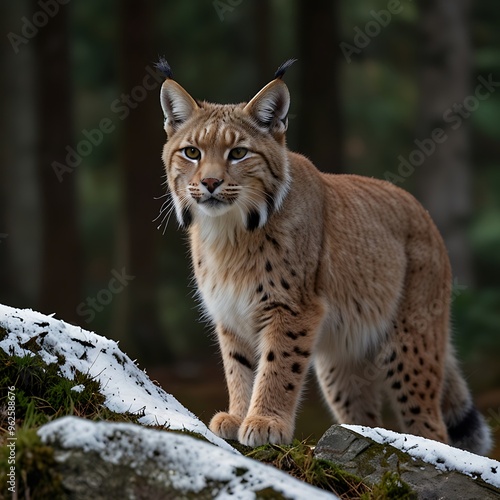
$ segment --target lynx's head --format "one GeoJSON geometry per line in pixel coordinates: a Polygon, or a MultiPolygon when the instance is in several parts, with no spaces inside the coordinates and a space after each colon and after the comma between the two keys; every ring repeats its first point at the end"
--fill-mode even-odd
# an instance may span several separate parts
{"type": "Polygon", "coordinates": [[[186,227],[192,222],[209,223],[213,218],[236,217],[247,230],[254,230],[265,225],[272,213],[280,208],[289,188],[290,178],[285,139],[290,96],[282,77],[286,70],[294,61],[287,61],[277,71],[274,79],[247,103],[231,105],[214,104],[195,100],[172,78],[172,73],[166,61],[161,59],[158,67],[166,77],[161,89],[161,104],[165,118],[165,130],[168,138],[162,157],[166,168],[168,185],[173,196],[176,214],[180,224],[186,227]]]}

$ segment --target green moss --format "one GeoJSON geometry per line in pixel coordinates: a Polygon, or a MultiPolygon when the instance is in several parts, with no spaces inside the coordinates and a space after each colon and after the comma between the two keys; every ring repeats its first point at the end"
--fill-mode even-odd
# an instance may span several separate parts
{"type": "Polygon", "coordinates": [[[267,487],[267,488],[260,490],[256,490],[255,495],[256,499],[261,500],[275,500],[283,499],[287,498],[285,497],[280,493],[275,490],[271,487],[267,487]]]}
{"type": "MultiPolygon", "coordinates": [[[[16,434],[15,451],[16,498],[48,498],[55,499],[66,498],[63,490],[61,478],[57,472],[52,448],[43,444],[37,434],[35,429],[21,429],[16,434]]],[[[0,449],[0,491],[9,491],[8,474],[11,466],[8,462],[9,452],[8,447],[4,446],[0,449]]]]}
{"type": "Polygon", "coordinates": [[[361,494],[370,492],[370,487],[364,483],[362,479],[342,469],[334,463],[318,459],[314,457],[312,448],[306,444],[295,440],[292,446],[266,445],[256,448],[245,455],[272,465],[289,474],[316,487],[333,492],[339,496],[347,498],[359,498],[361,494]]]}
{"type": "Polygon", "coordinates": [[[4,351],[0,349],[0,385],[1,391],[0,406],[7,404],[7,392],[6,387],[15,386],[16,417],[17,425],[26,428],[38,427],[51,420],[68,415],[73,415],[88,418],[94,420],[106,420],[137,423],[138,419],[144,414],[140,413],[135,414],[129,413],[119,414],[112,412],[103,406],[105,398],[100,391],[100,383],[89,375],[75,370],[73,374],[73,380],[69,380],[60,374],[60,365],[56,363],[47,363],[37,354],[20,357],[7,355],[4,351]],[[83,390],[78,392],[71,389],[77,385],[83,386],[83,390]]]}
{"type": "MultiPolygon", "coordinates": [[[[358,473],[364,477],[369,476],[381,469],[379,468],[391,469],[397,480],[403,483],[399,472],[401,467],[408,463],[412,463],[413,459],[409,455],[398,449],[392,447],[388,447],[382,444],[373,443],[356,457],[356,466],[358,473]]],[[[383,476],[380,485],[385,482],[391,478],[383,476]]]]}
{"type": "Polygon", "coordinates": [[[199,440],[204,441],[208,443],[211,443],[211,441],[201,434],[196,432],[185,429],[182,430],[178,429],[171,429],[167,426],[149,426],[148,424],[148,428],[165,431],[178,434],[185,436],[189,436],[199,440]]]}
{"type": "MultiPolygon", "coordinates": [[[[399,472],[386,472],[380,482],[374,485],[368,484],[361,478],[344,470],[338,465],[332,462],[315,458],[311,446],[296,440],[291,446],[271,445],[266,445],[250,450],[246,449],[245,455],[265,463],[270,464],[287,473],[318,488],[332,492],[344,499],[383,500],[397,499],[412,500],[417,498],[415,494],[411,489],[401,478],[399,472]]],[[[263,498],[270,492],[263,492],[263,498]]]]}
{"type": "Polygon", "coordinates": [[[418,497],[416,493],[411,489],[409,485],[402,480],[398,472],[387,471],[383,476],[380,482],[374,486],[369,494],[363,494],[360,500],[416,500],[418,497]]]}
{"type": "Polygon", "coordinates": [[[255,450],[254,448],[241,444],[239,441],[235,440],[226,440],[229,444],[243,455],[248,456],[255,450]]]}
{"type": "MultiPolygon", "coordinates": [[[[65,415],[91,416],[98,412],[104,401],[104,396],[99,392],[100,388],[99,383],[88,375],[75,371],[73,380],[69,380],[60,375],[58,363],[46,364],[39,355],[15,356],[8,356],[4,351],[0,349],[0,385],[2,389],[11,386],[15,386],[16,408],[16,419],[24,422],[28,416],[31,425],[40,425],[53,418],[65,415]],[[84,389],[80,393],[71,389],[76,385],[83,385],[84,389]]],[[[0,404],[6,403],[6,395],[0,399],[0,404]]]]}

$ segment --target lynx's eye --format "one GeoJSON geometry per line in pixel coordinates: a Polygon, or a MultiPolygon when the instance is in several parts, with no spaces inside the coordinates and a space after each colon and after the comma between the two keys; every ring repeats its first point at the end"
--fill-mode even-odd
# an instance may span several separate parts
{"type": "Polygon", "coordinates": [[[195,148],[196,147],[188,146],[190,147],[186,147],[182,150],[184,155],[184,156],[190,160],[197,160],[201,157],[201,153],[199,149],[195,148]]]}
{"type": "Polygon", "coordinates": [[[228,157],[231,160],[240,160],[244,158],[247,155],[248,151],[246,148],[240,147],[238,147],[231,150],[228,157]]]}

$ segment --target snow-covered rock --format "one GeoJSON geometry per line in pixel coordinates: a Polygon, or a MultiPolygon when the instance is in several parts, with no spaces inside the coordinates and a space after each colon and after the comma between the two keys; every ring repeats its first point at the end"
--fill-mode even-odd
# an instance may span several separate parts
{"type": "Polygon", "coordinates": [[[43,442],[54,449],[56,461],[63,480],[63,486],[70,496],[82,500],[96,500],[112,498],[180,498],[255,499],[266,493],[266,498],[311,499],[337,499],[335,495],[314,488],[274,468],[180,433],[167,432],[144,428],[133,424],[101,422],[95,422],[75,417],[64,417],[48,424],[39,429],[38,433],[43,442]]]}
{"type": "Polygon", "coordinates": [[[499,462],[426,439],[385,430],[351,425],[335,425],[330,428],[319,441],[315,449],[316,458],[330,460],[340,465],[343,469],[360,477],[369,484],[377,484],[386,472],[397,472],[401,480],[407,483],[420,499],[432,500],[442,498],[466,500],[491,500],[500,498],[497,475],[500,470],[499,462]]]}
{"type": "Polygon", "coordinates": [[[456,471],[474,478],[478,478],[500,489],[500,462],[463,450],[441,443],[418,436],[403,434],[381,428],[375,428],[353,425],[343,425],[343,426],[380,444],[388,444],[406,453],[411,456],[433,465],[440,471],[456,471]]]}
{"type": "MultiPolygon", "coordinates": [[[[165,426],[173,430],[188,430],[202,435],[209,441],[225,449],[235,451],[231,446],[214,434],[196,417],[173,397],[151,381],[147,375],[125,354],[119,348],[117,342],[52,317],[27,309],[16,309],[0,304],[0,326],[8,333],[0,342],[0,348],[9,354],[19,356],[34,355],[27,345],[33,342],[37,344],[37,354],[47,363],[59,363],[61,375],[72,380],[75,370],[88,374],[101,383],[101,392],[106,399],[104,404],[109,410],[119,413],[129,412],[143,415],[139,420],[141,424],[165,426]]],[[[83,388],[76,386],[72,389],[77,391],[83,388]]]]}

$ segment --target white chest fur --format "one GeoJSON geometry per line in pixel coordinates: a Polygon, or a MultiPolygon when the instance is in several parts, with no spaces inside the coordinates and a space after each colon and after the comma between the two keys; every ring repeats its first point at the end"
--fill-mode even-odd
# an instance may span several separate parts
{"type": "Polygon", "coordinates": [[[245,338],[251,345],[257,340],[255,337],[255,294],[250,292],[249,287],[232,280],[221,280],[216,272],[207,272],[203,279],[198,280],[198,285],[206,311],[210,317],[215,323],[220,324],[229,329],[234,333],[245,338]]]}
{"type": "Polygon", "coordinates": [[[249,260],[248,251],[248,241],[240,229],[241,221],[238,217],[224,217],[224,224],[217,218],[204,220],[192,234],[192,248],[198,289],[207,314],[214,323],[221,325],[247,340],[250,344],[255,345],[256,341],[255,327],[257,316],[256,311],[259,299],[256,295],[255,274],[255,268],[249,260]]]}

